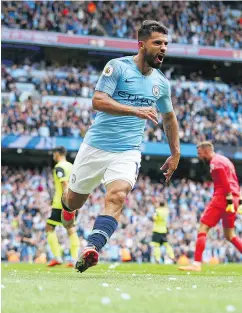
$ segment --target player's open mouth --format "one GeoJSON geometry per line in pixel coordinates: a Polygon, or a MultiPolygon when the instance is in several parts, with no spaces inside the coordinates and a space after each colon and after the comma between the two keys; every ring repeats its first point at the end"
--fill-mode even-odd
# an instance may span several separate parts
{"type": "Polygon", "coordinates": [[[156,60],[158,63],[162,63],[165,55],[163,54],[159,54],[156,58],[156,60]]]}

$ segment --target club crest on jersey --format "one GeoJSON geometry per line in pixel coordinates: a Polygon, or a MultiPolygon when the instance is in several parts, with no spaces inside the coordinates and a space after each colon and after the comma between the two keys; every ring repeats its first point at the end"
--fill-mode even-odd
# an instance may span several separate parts
{"type": "Polygon", "coordinates": [[[106,76],[111,76],[113,72],[113,67],[111,65],[107,65],[104,69],[103,71],[103,75],[106,76]]]}
{"type": "Polygon", "coordinates": [[[159,86],[153,86],[152,91],[153,95],[158,98],[159,98],[160,94],[160,90],[159,86]]]}

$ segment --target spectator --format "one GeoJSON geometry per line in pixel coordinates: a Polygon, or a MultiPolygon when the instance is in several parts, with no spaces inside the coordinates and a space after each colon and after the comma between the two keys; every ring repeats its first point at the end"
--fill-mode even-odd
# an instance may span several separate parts
{"type": "Polygon", "coordinates": [[[2,1],[2,26],[10,28],[60,32],[64,33],[84,35],[94,35],[109,36],[123,38],[137,38],[137,29],[142,21],[146,19],[154,19],[162,22],[169,28],[171,41],[176,43],[241,49],[242,44],[240,3],[234,4],[235,9],[231,9],[229,4],[223,2],[187,1],[165,2],[127,1],[83,2],[75,1],[71,2],[33,1],[22,3],[15,1],[2,1]]]}
{"type": "MultiPolygon", "coordinates": [[[[185,143],[197,143],[198,141],[209,140],[217,144],[223,144],[237,146],[242,144],[242,90],[240,86],[230,86],[213,82],[200,81],[193,72],[189,78],[176,76],[176,71],[172,68],[166,72],[171,79],[172,89],[171,87],[172,100],[180,125],[180,140],[185,143]]],[[[3,134],[18,134],[41,135],[50,147],[52,144],[46,139],[50,136],[60,136],[80,138],[84,136],[88,128],[92,124],[95,114],[91,107],[86,105],[83,100],[66,100],[53,102],[49,100],[42,101],[29,98],[22,102],[18,98],[10,99],[4,98],[3,103],[2,116],[3,134]]],[[[34,65],[28,64],[28,74],[36,88],[43,94],[67,95],[76,96],[80,95],[91,98],[99,73],[90,65],[84,68],[77,68],[64,66],[55,68],[51,65],[44,67],[45,71],[40,70],[37,78],[36,73],[39,66],[36,62],[34,65]],[[79,82],[70,87],[74,80],[79,82]],[[49,72],[56,73],[49,76],[49,72]]],[[[156,127],[151,122],[147,123],[144,140],[155,142],[166,142],[166,138],[162,128],[162,119],[156,127]]],[[[11,77],[15,70],[15,82],[19,79],[16,70],[21,73],[25,65],[13,66],[11,67],[2,66],[3,75],[11,77]]],[[[14,84],[9,90],[16,88],[14,84]]],[[[29,63],[26,59],[25,63],[29,63]]]]}
{"type": "Polygon", "coordinates": [[[46,124],[47,123],[42,123],[39,129],[39,132],[40,136],[45,137],[49,137],[50,135],[50,131],[46,124]]]}

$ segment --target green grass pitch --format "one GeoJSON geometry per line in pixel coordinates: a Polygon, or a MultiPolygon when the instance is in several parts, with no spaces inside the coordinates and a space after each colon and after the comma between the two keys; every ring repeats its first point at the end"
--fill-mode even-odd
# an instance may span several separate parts
{"type": "Polygon", "coordinates": [[[205,313],[242,312],[242,264],[236,264],[209,266],[204,266],[202,273],[186,273],[178,271],[176,265],[128,264],[121,264],[114,268],[108,264],[101,264],[81,274],[63,266],[48,269],[45,265],[15,264],[3,263],[1,287],[2,295],[2,313],[97,313],[102,312],[111,313],[205,313]]]}

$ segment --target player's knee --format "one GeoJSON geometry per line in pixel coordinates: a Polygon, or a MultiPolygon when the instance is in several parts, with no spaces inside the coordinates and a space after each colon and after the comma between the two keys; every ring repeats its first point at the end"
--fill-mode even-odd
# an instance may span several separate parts
{"type": "Polygon", "coordinates": [[[76,229],[75,231],[75,227],[71,226],[68,227],[68,225],[66,228],[68,236],[71,236],[74,232],[75,234],[76,229]]]}
{"type": "Polygon", "coordinates": [[[224,235],[226,240],[231,241],[235,235],[233,234],[235,233],[225,233],[224,235]]]}
{"type": "Polygon", "coordinates": [[[115,198],[117,203],[122,206],[125,200],[127,195],[125,191],[120,191],[116,192],[115,198]]]}
{"type": "Polygon", "coordinates": [[[208,233],[208,232],[210,228],[210,227],[202,223],[201,223],[198,230],[198,233],[208,233]]]}
{"type": "Polygon", "coordinates": [[[117,190],[113,189],[112,191],[111,189],[107,196],[107,202],[110,202],[118,206],[122,206],[125,200],[126,196],[126,192],[122,190],[117,190]]]}
{"type": "Polygon", "coordinates": [[[109,208],[113,210],[111,211],[119,212],[122,210],[123,204],[125,200],[126,196],[127,195],[125,191],[122,190],[112,189],[108,192],[106,199],[106,208],[109,209],[109,208]]]}

